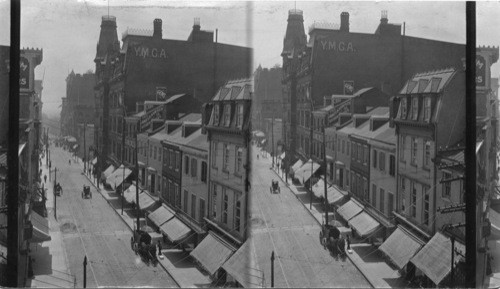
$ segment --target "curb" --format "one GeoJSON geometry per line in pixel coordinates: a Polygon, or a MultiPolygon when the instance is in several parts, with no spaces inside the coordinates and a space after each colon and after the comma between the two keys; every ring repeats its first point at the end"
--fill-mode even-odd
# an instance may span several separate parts
{"type": "MultiPolygon", "coordinates": [[[[98,191],[101,195],[107,202],[108,204],[119,218],[121,219],[130,230],[133,234],[133,228],[122,218],[120,213],[116,210],[115,209],[107,198],[102,193],[100,188],[98,188],[86,174],[84,174],[86,177],[98,191]]],[[[183,288],[182,287],[179,282],[167,269],[159,260],[158,262],[160,265],[164,270],[172,279],[177,285],[179,288],[183,288]]]]}
{"type": "MultiPolygon", "coordinates": [[[[311,210],[307,208],[306,204],[302,202],[290,187],[290,185],[285,181],[283,179],[274,169],[271,169],[286,185],[292,192],[297,199],[309,213],[317,222],[320,226],[322,225],[319,220],[315,217],[311,210]]],[[[355,263],[348,252],[346,255],[354,266],[359,270],[364,277],[373,288],[377,288],[370,278],[368,278],[366,273],[364,269],[363,269],[355,263]]]]}

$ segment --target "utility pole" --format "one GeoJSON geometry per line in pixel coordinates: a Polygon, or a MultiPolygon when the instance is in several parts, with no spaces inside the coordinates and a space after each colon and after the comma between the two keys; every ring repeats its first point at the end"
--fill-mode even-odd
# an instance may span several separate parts
{"type": "Polygon", "coordinates": [[[313,196],[312,185],[313,165],[314,163],[312,158],[313,152],[313,108],[313,102],[312,98],[310,98],[311,104],[311,111],[309,115],[310,119],[310,144],[309,149],[311,164],[311,174],[309,179],[310,195],[310,209],[312,209],[313,196]]]}
{"type": "Polygon", "coordinates": [[[83,148],[84,152],[84,172],[88,171],[87,170],[86,161],[87,161],[86,154],[86,128],[87,124],[85,121],[83,130],[84,140],[84,144],[83,148]]]}
{"type": "Polygon", "coordinates": [[[454,286],[454,251],[455,245],[454,247],[455,241],[455,237],[453,236],[451,236],[451,265],[450,282],[450,288],[453,288],[454,286]]]}
{"type": "Polygon", "coordinates": [[[466,101],[465,105],[466,109],[466,119],[471,120],[466,122],[465,133],[466,137],[465,154],[465,163],[468,164],[465,169],[465,202],[466,206],[465,221],[466,226],[465,230],[466,252],[466,275],[464,287],[469,288],[476,288],[476,254],[477,250],[476,245],[476,196],[476,154],[475,150],[476,144],[476,121],[475,123],[476,115],[475,67],[476,57],[476,3],[469,0],[466,4],[466,34],[468,40],[466,44],[466,101]]]}
{"type": "Polygon", "coordinates": [[[328,205],[327,186],[327,168],[326,149],[326,130],[325,128],[326,124],[326,120],[325,122],[325,126],[323,126],[323,153],[324,173],[324,190],[325,210],[325,223],[327,226],[329,222],[328,215],[328,211],[329,203],[328,205]]]}
{"type": "Polygon", "coordinates": [[[57,167],[55,167],[54,171],[55,177],[53,190],[54,200],[54,216],[57,221],[57,201],[56,203],[57,198],[56,193],[57,177],[57,167]]]}
{"type": "Polygon", "coordinates": [[[137,134],[135,137],[135,161],[136,181],[136,200],[137,210],[136,214],[137,214],[136,220],[137,224],[137,230],[141,229],[140,228],[140,222],[139,217],[140,213],[139,198],[139,175],[138,156],[138,151],[137,134]]]}
{"type": "Polygon", "coordinates": [[[272,141],[272,166],[274,169],[275,163],[275,158],[274,141],[274,115],[273,113],[272,120],[272,125],[271,129],[272,141]]]}
{"type": "Polygon", "coordinates": [[[46,144],[46,166],[48,166],[49,156],[48,141],[48,134],[49,128],[47,128],[45,136],[46,144]]]}
{"type": "Polygon", "coordinates": [[[87,256],[84,257],[83,266],[83,288],[86,288],[86,274],[87,260],[87,256]]]}
{"type": "Polygon", "coordinates": [[[274,288],[274,262],[275,258],[274,251],[272,251],[271,258],[271,288],[274,288]]]}
{"type": "Polygon", "coordinates": [[[123,184],[125,177],[125,166],[124,162],[125,154],[125,115],[126,110],[124,104],[123,106],[122,129],[122,152],[121,156],[123,169],[122,174],[122,183],[120,188],[121,193],[121,197],[122,201],[121,200],[122,205],[122,209],[121,214],[123,215],[124,200],[124,195],[123,184]]]}

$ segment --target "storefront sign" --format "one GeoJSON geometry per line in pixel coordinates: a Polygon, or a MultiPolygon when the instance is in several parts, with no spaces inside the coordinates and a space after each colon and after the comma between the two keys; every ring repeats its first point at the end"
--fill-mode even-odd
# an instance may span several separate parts
{"type": "Polygon", "coordinates": [[[145,131],[150,125],[152,119],[157,119],[162,117],[162,116],[164,105],[156,105],[158,106],[154,106],[151,108],[146,109],[146,114],[142,116],[141,115],[140,124],[141,131],[145,131]]]}
{"type": "Polygon", "coordinates": [[[148,58],[162,58],[166,59],[167,58],[165,49],[156,48],[140,47],[136,47],[134,48],[135,52],[135,56],[137,57],[148,58]]]}
{"type": "Polygon", "coordinates": [[[355,52],[352,42],[337,41],[333,41],[321,40],[321,46],[323,50],[331,50],[341,52],[355,52]]]}
{"type": "Polygon", "coordinates": [[[20,57],[20,80],[19,85],[20,83],[20,89],[29,89],[30,81],[30,65],[28,59],[27,59],[24,57],[20,57]]]}

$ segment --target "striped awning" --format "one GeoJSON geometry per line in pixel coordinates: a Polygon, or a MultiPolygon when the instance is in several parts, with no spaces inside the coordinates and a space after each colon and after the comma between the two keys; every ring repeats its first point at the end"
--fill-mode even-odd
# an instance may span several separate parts
{"type": "Polygon", "coordinates": [[[44,218],[35,212],[31,210],[30,219],[30,220],[33,226],[33,232],[31,241],[33,242],[40,243],[51,240],[51,237],[49,231],[49,227],[48,220],[44,218]]]}
{"type": "Polygon", "coordinates": [[[174,217],[175,213],[171,209],[164,205],[163,205],[150,214],[149,213],[148,217],[155,225],[159,227],[174,217]]]}
{"type": "Polygon", "coordinates": [[[210,275],[214,275],[214,274],[229,258],[236,250],[236,249],[225,241],[221,237],[217,235],[213,232],[209,230],[209,233],[203,240],[190,254],[193,258],[197,260],[200,264],[210,275]]]}
{"type": "Polygon", "coordinates": [[[379,226],[380,228],[380,223],[373,218],[368,214],[366,212],[362,212],[357,215],[348,221],[348,224],[362,237],[368,236],[369,235],[376,231],[379,226]]]}
{"type": "MultiPolygon", "coordinates": [[[[451,240],[440,232],[438,232],[433,237],[410,261],[437,285],[451,272],[451,240]]],[[[465,246],[455,241],[455,262],[458,262],[461,258],[457,251],[464,255],[465,255],[465,246]]]]}
{"type": "Polygon", "coordinates": [[[176,217],[174,217],[160,226],[160,231],[167,236],[168,239],[172,242],[176,243],[187,237],[191,232],[191,229],[176,217]]]}
{"type": "Polygon", "coordinates": [[[409,233],[404,229],[398,227],[389,237],[379,248],[391,261],[394,264],[400,269],[403,269],[410,260],[423,246],[422,241],[419,240],[410,233],[409,233]]]}
{"type": "Polygon", "coordinates": [[[350,200],[345,204],[339,208],[338,208],[337,212],[344,218],[344,220],[348,221],[358,214],[362,212],[363,208],[352,200],[350,200]]]}

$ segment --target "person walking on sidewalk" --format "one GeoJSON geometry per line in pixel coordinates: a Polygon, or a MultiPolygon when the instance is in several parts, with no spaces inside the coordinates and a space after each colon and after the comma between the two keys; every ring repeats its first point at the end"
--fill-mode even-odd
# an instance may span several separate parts
{"type": "Polygon", "coordinates": [[[158,251],[158,255],[162,256],[161,255],[162,253],[161,250],[162,252],[162,247],[161,242],[159,239],[157,242],[158,251]]]}
{"type": "Polygon", "coordinates": [[[46,183],[47,176],[45,174],[44,177],[44,183],[46,183]]]}
{"type": "Polygon", "coordinates": [[[69,159],[69,165],[71,165],[71,159],[69,159]]]}

